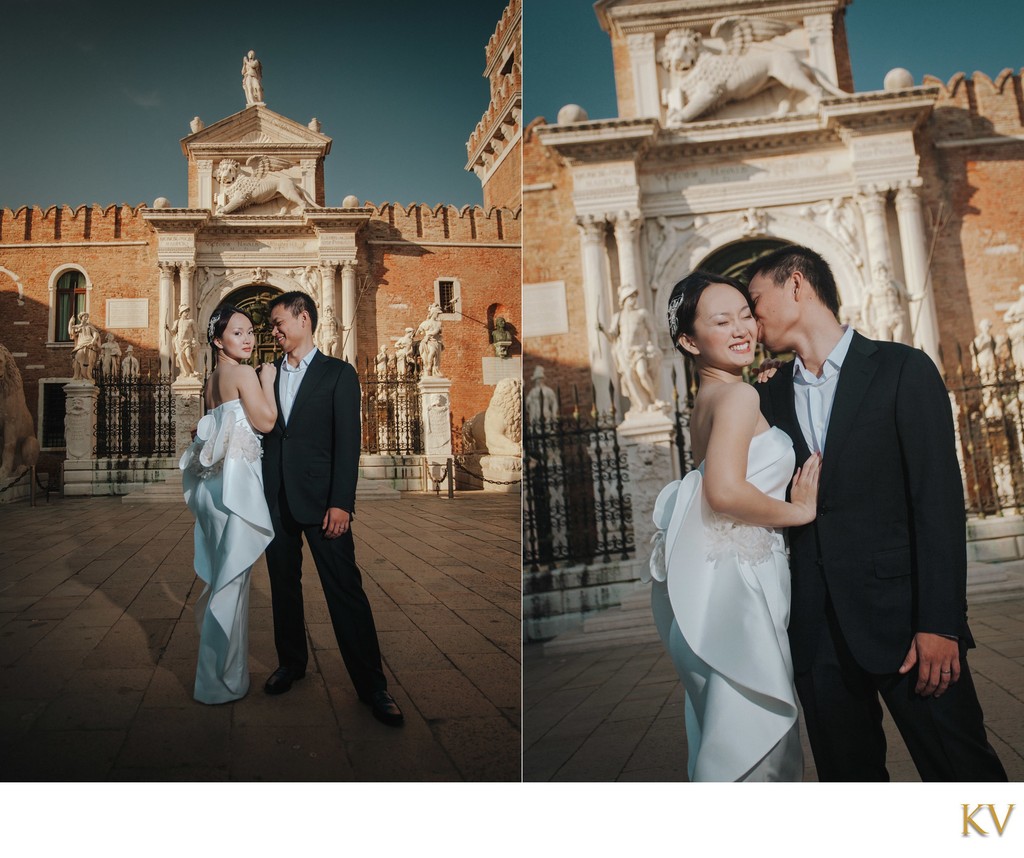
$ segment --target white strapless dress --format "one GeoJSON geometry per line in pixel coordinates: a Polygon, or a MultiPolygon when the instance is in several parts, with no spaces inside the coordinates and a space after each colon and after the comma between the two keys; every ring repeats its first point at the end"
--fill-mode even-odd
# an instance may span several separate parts
{"type": "Polygon", "coordinates": [[[250,568],[273,538],[273,529],[263,490],[260,437],[252,428],[238,399],[222,403],[204,416],[198,424],[196,438],[180,459],[185,501],[195,517],[194,540],[194,563],[196,574],[206,585],[196,607],[200,639],[194,698],[200,702],[214,704],[243,698],[249,687],[247,632],[250,568]]]}
{"type": "MultiPolygon", "coordinates": [[[[669,485],[659,495],[654,515],[657,531],[652,559],[652,609],[657,627],[684,685],[689,780],[693,781],[801,781],[803,770],[792,662],[787,632],[790,602],[790,573],[782,532],[737,522],[712,512],[704,497],[702,466],[669,485]]],[[[747,480],[769,495],[783,500],[793,472],[795,458],[789,435],[773,427],[752,439],[748,456],[747,480]]]]}

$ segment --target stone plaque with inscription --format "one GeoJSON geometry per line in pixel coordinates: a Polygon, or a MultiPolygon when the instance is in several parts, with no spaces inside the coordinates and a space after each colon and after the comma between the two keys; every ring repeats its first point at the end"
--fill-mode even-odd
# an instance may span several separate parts
{"type": "Polygon", "coordinates": [[[120,329],[149,328],[149,298],[135,298],[133,299],[106,299],[106,329],[120,329]]]}
{"type": "Polygon", "coordinates": [[[564,280],[551,282],[523,285],[523,337],[534,337],[565,333],[569,332],[565,286],[564,280]]]}

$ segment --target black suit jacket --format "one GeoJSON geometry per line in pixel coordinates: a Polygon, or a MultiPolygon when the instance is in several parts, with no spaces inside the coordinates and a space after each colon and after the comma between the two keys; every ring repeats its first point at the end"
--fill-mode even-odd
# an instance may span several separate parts
{"type": "MultiPolygon", "coordinates": [[[[903,345],[872,341],[856,333],[840,373],[824,448],[816,522],[789,530],[793,591],[789,633],[797,672],[809,669],[825,622],[826,591],[831,598],[838,623],[856,661],[869,672],[886,673],[897,671],[916,632],[930,632],[970,639],[966,621],[966,539],[965,510],[949,398],[936,367],[924,353],[903,345]]],[[[760,390],[762,411],[770,423],[785,430],[793,440],[799,464],[811,455],[795,414],[792,367],[785,366],[760,390]]]]}
{"type": "Polygon", "coordinates": [[[292,407],[286,427],[281,409],[280,386],[283,371],[277,361],[278,373],[275,389],[278,408],[278,419],[273,429],[264,438],[263,474],[266,497],[273,510],[283,485],[292,516],[303,524],[320,524],[328,507],[338,507],[354,514],[361,442],[359,381],[354,368],[348,363],[318,352],[308,366],[292,407]]]}

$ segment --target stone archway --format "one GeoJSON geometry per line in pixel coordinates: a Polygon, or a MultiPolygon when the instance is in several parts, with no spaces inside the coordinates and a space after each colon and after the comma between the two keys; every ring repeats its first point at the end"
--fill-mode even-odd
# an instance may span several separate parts
{"type": "Polygon", "coordinates": [[[720,248],[709,255],[701,262],[698,268],[705,271],[742,280],[743,274],[750,265],[759,258],[790,243],[780,239],[768,238],[756,238],[738,241],[720,248]]]}
{"type": "Polygon", "coordinates": [[[251,361],[255,365],[264,362],[271,362],[281,355],[276,341],[271,337],[268,305],[271,300],[281,293],[280,289],[265,283],[254,283],[226,294],[220,303],[230,304],[249,313],[253,320],[256,342],[251,361]]]}

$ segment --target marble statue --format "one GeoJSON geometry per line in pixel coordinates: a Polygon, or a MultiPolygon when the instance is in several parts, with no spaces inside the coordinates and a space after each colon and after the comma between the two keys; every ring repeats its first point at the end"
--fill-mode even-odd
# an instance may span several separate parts
{"type": "Polygon", "coordinates": [[[989,319],[984,319],[979,322],[977,335],[972,342],[972,367],[983,385],[990,385],[995,383],[997,379],[997,373],[996,356],[997,344],[992,332],[993,325],[989,319]]]}
{"type": "Polygon", "coordinates": [[[126,345],[124,356],[121,362],[120,371],[121,377],[125,379],[138,379],[140,372],[140,363],[133,353],[133,345],[126,345]]]}
{"type": "Polygon", "coordinates": [[[646,310],[638,306],[638,290],[634,287],[626,284],[619,289],[619,310],[613,317],[610,330],[605,332],[599,323],[599,328],[612,343],[613,355],[623,391],[630,401],[630,411],[641,411],[656,410],[665,405],[657,397],[657,380],[661,354],[655,344],[657,333],[646,310]]]}
{"type": "Polygon", "coordinates": [[[265,103],[262,82],[262,66],[252,49],[244,56],[241,72],[243,79],[242,84],[247,107],[265,103]]]}
{"type": "Polygon", "coordinates": [[[396,371],[399,378],[404,378],[413,362],[414,338],[414,329],[411,327],[406,327],[403,335],[394,340],[396,371]]]}
{"type": "MultiPolygon", "coordinates": [[[[246,173],[235,159],[226,158],[220,161],[217,168],[217,177],[220,188],[217,198],[216,215],[225,215],[253,205],[263,203],[278,197],[293,204],[301,210],[318,207],[303,187],[291,176],[284,171],[292,165],[285,160],[264,155],[253,155],[246,160],[246,173]]],[[[287,204],[282,206],[277,214],[284,215],[288,212],[287,204]]]]}
{"type": "Polygon", "coordinates": [[[299,281],[303,288],[308,294],[312,295],[315,301],[320,302],[321,298],[322,275],[318,266],[310,265],[302,270],[299,276],[299,281]]]}
{"type": "Polygon", "coordinates": [[[1024,369],[1024,284],[1018,288],[1019,295],[1018,299],[1010,305],[1003,318],[1005,323],[1009,342],[1011,359],[1019,375],[1024,369]]]}
{"type": "Polygon", "coordinates": [[[198,346],[195,323],[191,316],[191,310],[183,305],[179,310],[179,316],[170,328],[174,338],[174,349],[180,377],[194,377],[198,375],[196,368],[196,358],[198,346]]]}
{"type": "Polygon", "coordinates": [[[334,357],[338,343],[338,326],[332,307],[325,308],[322,318],[318,321],[317,332],[319,342],[318,347],[323,354],[334,357]]]}
{"type": "Polygon", "coordinates": [[[533,384],[525,399],[526,415],[530,424],[535,424],[541,421],[550,421],[556,419],[558,415],[558,402],[556,392],[550,387],[545,384],[545,371],[543,366],[537,365],[534,370],[532,376],[533,384]]]}
{"type": "Polygon", "coordinates": [[[884,341],[908,343],[909,332],[905,307],[905,290],[901,284],[890,276],[888,266],[880,261],[873,268],[873,277],[863,303],[862,315],[869,327],[873,338],[884,341]]]}
{"type": "Polygon", "coordinates": [[[762,209],[754,207],[749,207],[742,216],[742,220],[743,224],[742,228],[745,235],[750,236],[761,236],[766,234],[767,230],[767,213],[762,209]]]}
{"type": "Polygon", "coordinates": [[[93,382],[94,369],[99,357],[101,338],[99,330],[89,321],[89,313],[83,312],[77,320],[74,313],[69,320],[68,332],[74,343],[72,351],[72,358],[73,380],[79,380],[93,382]]]}
{"type": "Polygon", "coordinates": [[[33,420],[27,406],[22,378],[11,352],[0,343],[0,435],[2,439],[2,453],[0,457],[0,478],[13,478],[36,465],[39,455],[39,445],[36,435],[33,420]]]}
{"type": "Polygon", "coordinates": [[[117,377],[119,373],[119,363],[122,353],[120,346],[116,341],[112,333],[107,333],[105,341],[101,347],[101,352],[100,363],[103,376],[108,379],[117,377]]]}
{"type": "Polygon", "coordinates": [[[658,230],[652,230],[652,259],[653,283],[657,285],[666,273],[667,265],[680,248],[683,242],[682,234],[694,226],[692,219],[670,219],[665,216],[659,216],[656,220],[658,230]]]}
{"type": "Polygon", "coordinates": [[[378,378],[383,378],[387,373],[389,359],[387,351],[387,345],[381,344],[375,358],[375,364],[376,374],[378,378]]]}
{"type": "Polygon", "coordinates": [[[508,329],[504,317],[499,316],[495,318],[495,326],[491,334],[492,343],[496,357],[501,358],[507,358],[509,350],[513,340],[512,334],[508,329]]]}
{"type": "Polygon", "coordinates": [[[416,332],[417,336],[422,337],[419,341],[419,352],[425,376],[440,376],[441,357],[444,347],[442,339],[442,324],[440,320],[441,308],[437,303],[432,303],[428,309],[428,316],[419,326],[416,332]]]}
{"type": "Polygon", "coordinates": [[[790,92],[795,91],[809,97],[817,104],[825,89],[839,95],[839,90],[815,75],[792,49],[771,40],[792,28],[785,22],[741,16],[731,16],[717,20],[711,29],[711,36],[725,42],[724,53],[706,48],[700,34],[688,28],[673,29],[667,33],[663,47],[658,51],[658,61],[669,74],[669,84],[661,93],[662,104],[667,108],[666,123],[669,128],[693,121],[725,104],[751,97],[777,83],[787,91],[776,114],[783,117],[791,109],[790,92]]]}

